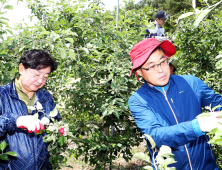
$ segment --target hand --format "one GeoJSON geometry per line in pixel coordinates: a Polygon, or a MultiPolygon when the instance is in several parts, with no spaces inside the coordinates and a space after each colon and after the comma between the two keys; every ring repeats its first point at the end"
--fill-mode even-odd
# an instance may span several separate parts
{"type": "Polygon", "coordinates": [[[209,132],[217,127],[216,124],[217,126],[217,122],[218,122],[222,123],[222,119],[219,119],[218,114],[219,116],[219,112],[211,112],[210,115],[210,117],[198,117],[198,120],[199,126],[202,132],[209,132]]]}
{"type": "Polygon", "coordinates": [[[44,130],[44,128],[45,130],[44,125],[41,124],[39,119],[35,120],[34,121],[34,116],[32,115],[29,115],[25,116],[21,116],[17,119],[16,124],[18,128],[22,128],[27,129],[29,133],[35,132],[38,133],[41,131],[39,130],[44,130]]]}

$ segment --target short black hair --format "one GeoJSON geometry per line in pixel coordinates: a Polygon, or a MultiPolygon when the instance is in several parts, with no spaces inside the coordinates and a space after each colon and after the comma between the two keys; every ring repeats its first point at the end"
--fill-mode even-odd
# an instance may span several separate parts
{"type": "Polygon", "coordinates": [[[25,68],[26,69],[28,68],[35,69],[39,70],[45,68],[49,66],[51,67],[51,72],[55,71],[57,68],[57,64],[54,58],[48,53],[42,50],[37,49],[34,49],[27,51],[23,53],[20,59],[19,65],[21,62],[25,68]]]}
{"type": "Polygon", "coordinates": [[[164,55],[165,53],[165,52],[162,47],[158,47],[154,49],[150,55],[156,51],[156,50],[160,50],[163,51],[164,55]]]}

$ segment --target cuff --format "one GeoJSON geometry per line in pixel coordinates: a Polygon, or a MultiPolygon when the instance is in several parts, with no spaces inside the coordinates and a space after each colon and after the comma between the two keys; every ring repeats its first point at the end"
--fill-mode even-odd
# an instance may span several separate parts
{"type": "Polygon", "coordinates": [[[198,119],[194,119],[192,122],[192,126],[194,131],[197,136],[198,137],[199,137],[206,134],[207,133],[202,132],[199,126],[198,119]]]}

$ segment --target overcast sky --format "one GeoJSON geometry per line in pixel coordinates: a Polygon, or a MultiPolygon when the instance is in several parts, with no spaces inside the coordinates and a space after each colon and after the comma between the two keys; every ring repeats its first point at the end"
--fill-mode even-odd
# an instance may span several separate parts
{"type": "MultiPolygon", "coordinates": [[[[7,10],[7,13],[3,16],[9,19],[9,25],[13,28],[15,23],[19,23],[24,20],[24,22],[28,24],[30,26],[34,25],[38,20],[35,16],[35,19],[34,17],[32,23],[29,19],[28,16],[31,15],[31,10],[26,7],[26,3],[24,2],[19,2],[17,5],[17,0],[10,0],[10,5],[13,5],[13,10],[7,10]]],[[[118,0],[103,0],[101,1],[105,4],[105,8],[109,10],[113,10],[115,5],[116,6],[117,6],[118,0]]],[[[125,0],[119,0],[119,3],[123,5],[126,3],[122,2],[125,0]]],[[[140,0],[135,0],[133,1],[137,2],[140,0]]]]}

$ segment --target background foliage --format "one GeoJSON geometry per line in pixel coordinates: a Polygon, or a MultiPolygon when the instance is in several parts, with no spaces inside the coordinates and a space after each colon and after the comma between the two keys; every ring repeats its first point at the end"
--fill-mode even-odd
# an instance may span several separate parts
{"type": "MultiPolygon", "coordinates": [[[[213,10],[208,17],[200,24],[198,28],[193,28],[191,24],[195,19],[191,17],[182,20],[178,25],[175,18],[185,10],[192,10],[190,7],[190,2],[182,1],[188,4],[183,6],[178,10],[170,10],[175,5],[166,0],[168,8],[152,5],[153,1],[140,2],[136,4],[130,2],[126,4],[126,7],[120,9],[120,13],[118,27],[116,27],[116,10],[112,11],[108,11],[104,9],[101,3],[91,3],[86,10],[81,3],[77,4],[70,0],[63,0],[56,2],[39,0],[31,1],[27,0],[30,9],[32,9],[33,15],[37,16],[40,21],[36,26],[29,28],[24,28],[22,23],[15,28],[19,31],[19,35],[8,36],[4,41],[0,42],[0,62],[1,60],[0,70],[1,74],[0,79],[0,85],[7,83],[13,78],[18,75],[18,60],[24,51],[35,48],[46,50],[55,57],[59,65],[57,71],[52,74],[47,82],[46,89],[52,92],[64,120],[68,120],[75,136],[73,140],[78,146],[72,153],[76,159],[82,155],[85,161],[98,169],[104,168],[108,163],[112,168],[112,161],[117,157],[117,153],[122,153],[124,158],[128,161],[132,156],[130,149],[134,146],[138,146],[141,141],[141,134],[131,116],[127,103],[129,96],[141,86],[136,79],[135,75],[130,78],[128,77],[131,67],[131,63],[129,53],[133,46],[144,38],[144,32],[149,22],[154,20],[154,16],[157,10],[161,9],[165,10],[172,15],[172,19],[165,24],[166,31],[169,31],[168,35],[175,37],[175,45],[177,49],[177,56],[180,62],[177,74],[193,74],[201,79],[217,92],[221,93],[221,71],[214,68],[217,61],[215,58],[221,50],[221,11],[213,10]]],[[[219,153],[218,158],[222,156],[219,153]]],[[[200,2],[201,5],[205,4],[200,2]]]]}

